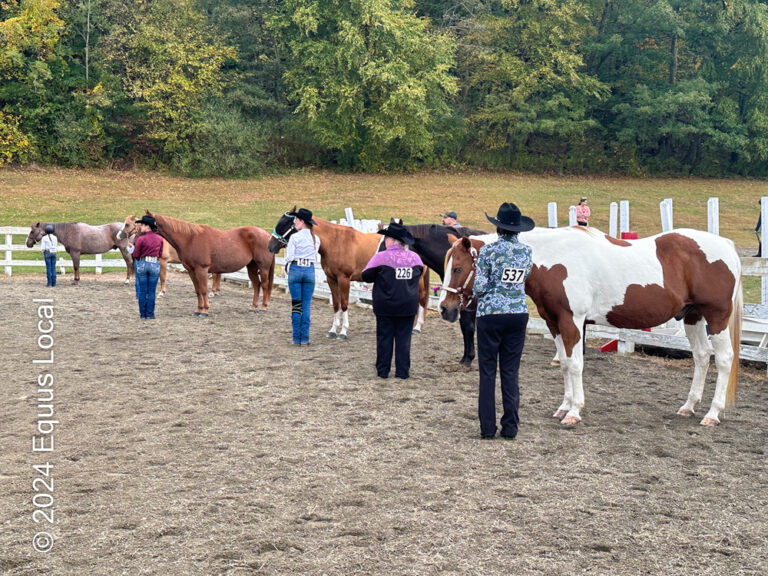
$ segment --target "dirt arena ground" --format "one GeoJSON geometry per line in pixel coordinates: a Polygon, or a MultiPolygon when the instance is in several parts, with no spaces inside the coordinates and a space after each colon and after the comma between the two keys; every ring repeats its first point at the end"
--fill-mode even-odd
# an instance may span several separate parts
{"type": "MultiPolygon", "coordinates": [[[[46,289],[41,276],[1,277],[3,410],[0,414],[0,573],[8,575],[376,574],[381,575],[659,574],[764,574],[768,569],[768,474],[765,455],[768,396],[764,366],[744,367],[737,409],[724,414],[722,426],[710,430],[674,415],[688,392],[692,362],[639,355],[623,358],[587,350],[585,421],[575,430],[564,430],[550,417],[563,396],[561,374],[549,365],[555,345],[539,336],[529,337],[521,366],[521,430],[517,441],[480,441],[476,413],[477,372],[456,371],[461,347],[459,329],[430,314],[424,334],[414,338],[412,379],[378,381],[373,367],[375,322],[371,311],[352,308],[349,342],[328,341],[331,307],[315,303],[311,348],[290,347],[289,299],[278,290],[266,316],[247,313],[250,298],[243,288],[226,284],[207,321],[195,317],[191,282],[174,272],[154,323],[139,321],[133,292],[114,275],[86,275],[78,288],[62,277],[56,290],[46,289]],[[55,449],[50,455],[31,452],[37,418],[39,357],[36,303],[32,299],[54,296],[55,449]],[[55,525],[33,523],[34,464],[53,463],[55,525]],[[33,551],[32,538],[41,529],[55,535],[54,548],[46,554],[33,551]]],[[[713,374],[711,370],[704,403],[711,401],[713,374]]]]}

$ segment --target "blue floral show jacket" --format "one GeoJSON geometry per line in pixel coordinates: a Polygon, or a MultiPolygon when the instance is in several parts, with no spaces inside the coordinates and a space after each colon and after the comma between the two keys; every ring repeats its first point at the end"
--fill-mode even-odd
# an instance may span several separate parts
{"type": "Polygon", "coordinates": [[[516,236],[500,235],[499,240],[481,247],[479,254],[473,291],[478,300],[477,316],[500,314],[528,313],[525,292],[525,280],[530,273],[532,266],[532,251],[531,247],[519,241],[516,236]]]}

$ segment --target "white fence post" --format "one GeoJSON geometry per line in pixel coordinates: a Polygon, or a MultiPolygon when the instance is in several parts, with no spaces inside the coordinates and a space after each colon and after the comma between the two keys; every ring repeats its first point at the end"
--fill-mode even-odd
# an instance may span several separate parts
{"type": "MultiPolygon", "coordinates": [[[[6,234],[5,237],[7,249],[5,255],[6,261],[10,262],[12,259],[12,234],[6,234]]],[[[12,273],[12,266],[8,265],[5,268],[5,274],[11,277],[12,273]]]]}
{"type": "Polygon", "coordinates": [[[615,202],[611,202],[609,208],[609,235],[614,238],[618,238],[618,204],[615,202]]]}
{"type": "Polygon", "coordinates": [[[707,208],[708,216],[708,231],[713,234],[719,235],[719,198],[715,197],[708,198],[707,208]]]}
{"type": "Polygon", "coordinates": [[[621,235],[621,233],[630,231],[630,222],[629,205],[629,201],[622,200],[619,205],[620,207],[619,214],[620,226],[619,231],[621,235]]]}
{"type": "Polygon", "coordinates": [[[101,264],[102,260],[102,255],[100,254],[96,254],[95,257],[96,264],[95,269],[95,273],[98,274],[102,274],[102,268],[100,264],[101,264]]]}
{"type": "Polygon", "coordinates": [[[576,206],[570,206],[569,209],[569,226],[577,226],[576,210],[576,206]]]}
{"type": "MultiPolygon", "coordinates": [[[[761,217],[761,228],[760,232],[761,236],[761,244],[762,248],[761,257],[766,258],[765,250],[768,249],[768,226],[766,226],[766,221],[768,218],[768,196],[763,196],[760,201],[761,217]]],[[[762,305],[768,305],[768,276],[763,275],[762,278],[762,305]]]]}
{"type": "Polygon", "coordinates": [[[671,199],[665,199],[660,202],[660,212],[661,218],[662,232],[668,232],[673,230],[672,202],[671,199]]]}
{"type": "Polygon", "coordinates": [[[548,202],[548,228],[558,228],[557,215],[557,202],[548,202]]]}

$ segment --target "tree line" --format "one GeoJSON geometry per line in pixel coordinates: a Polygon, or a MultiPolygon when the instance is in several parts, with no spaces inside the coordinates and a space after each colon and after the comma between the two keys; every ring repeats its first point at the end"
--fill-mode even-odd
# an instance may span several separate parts
{"type": "Polygon", "coordinates": [[[375,172],[447,167],[478,167],[529,172],[765,176],[768,172],[768,14],[765,1],[749,0],[1,0],[0,5],[0,164],[35,162],[66,166],[156,167],[191,176],[244,177],[304,166],[375,172]]]}

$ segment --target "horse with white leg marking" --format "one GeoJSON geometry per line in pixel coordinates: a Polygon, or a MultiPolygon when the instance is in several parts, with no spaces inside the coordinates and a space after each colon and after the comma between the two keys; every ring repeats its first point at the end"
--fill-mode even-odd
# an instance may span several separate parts
{"type": "Polygon", "coordinates": [[[78,222],[74,223],[44,223],[38,222],[33,225],[26,241],[26,246],[30,248],[41,239],[48,224],[53,226],[55,235],[72,259],[74,271],[74,283],[78,285],[80,278],[79,268],[81,255],[96,254],[102,254],[116,248],[120,250],[127,267],[124,284],[128,284],[133,273],[133,260],[128,250],[129,242],[128,238],[119,238],[118,233],[122,227],[122,223],[114,222],[98,226],[94,226],[78,222]]]}
{"type": "MultiPolygon", "coordinates": [[[[315,216],[314,220],[318,223],[313,227],[313,232],[321,241],[319,251],[322,266],[331,292],[334,311],[334,321],[326,337],[333,339],[347,340],[347,331],[349,327],[348,312],[350,285],[352,281],[362,281],[362,271],[379,248],[382,241],[382,235],[374,233],[364,233],[347,226],[335,224],[315,216]]],[[[290,236],[296,232],[294,222],[296,214],[296,205],[293,209],[283,214],[276,224],[268,248],[274,255],[287,245],[290,236]]],[[[420,302],[427,302],[428,285],[424,285],[423,276],[420,285],[420,302]]]]}
{"type": "MultiPolygon", "coordinates": [[[[710,426],[718,425],[720,410],[735,403],[737,386],[742,304],[741,263],[732,241],[704,232],[683,228],[634,241],[616,240],[593,228],[575,227],[555,230],[538,229],[520,234],[520,240],[532,246],[534,267],[526,282],[526,293],[532,298],[555,340],[560,358],[565,388],[564,399],[554,415],[566,426],[576,425],[581,419],[580,412],[584,405],[582,374],[584,360],[581,345],[584,322],[636,329],[657,326],[674,317],[684,320],[686,334],[691,344],[695,366],[692,384],[686,401],[678,411],[678,415],[691,416],[701,399],[709,362],[708,327],[718,372],[712,404],[700,424],[710,426]]],[[[463,294],[471,293],[473,260],[472,250],[478,250],[483,241],[463,239],[455,243],[446,257],[453,275],[446,277],[445,287],[451,289],[440,308],[443,318],[451,320],[463,294]]]]}

